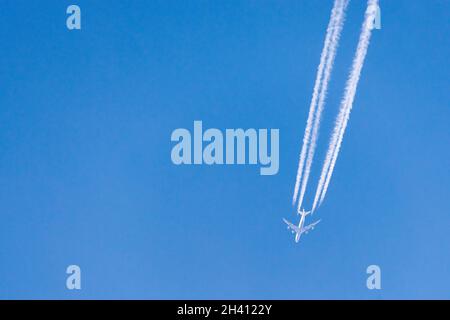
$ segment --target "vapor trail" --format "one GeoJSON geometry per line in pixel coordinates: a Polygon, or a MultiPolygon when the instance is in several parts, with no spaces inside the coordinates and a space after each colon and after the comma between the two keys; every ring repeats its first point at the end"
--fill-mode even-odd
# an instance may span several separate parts
{"type": "Polygon", "coordinates": [[[314,119],[311,140],[306,161],[306,165],[303,177],[301,189],[298,204],[298,210],[300,212],[303,201],[310,174],[317,142],[319,131],[321,118],[325,103],[325,100],[333,66],[339,41],[345,18],[345,11],[349,1],[345,0],[342,4],[341,10],[338,13],[336,20],[336,24],[334,32],[331,37],[331,42],[329,52],[327,59],[320,91],[318,104],[314,119]]]}
{"type": "Polygon", "coordinates": [[[340,110],[338,115],[322,170],[313,205],[314,212],[320,197],[319,205],[321,205],[325,197],[333,172],[335,165],[342,143],[343,138],[348,122],[357,88],[370,40],[373,24],[378,6],[378,0],[368,0],[367,8],[365,13],[365,17],[360,36],[358,45],[353,62],[352,67],[346,86],[344,96],[341,102],[340,110]]]}
{"type": "Polygon", "coordinates": [[[318,68],[309,111],[307,122],[303,139],[303,143],[300,156],[292,203],[295,204],[298,194],[304,166],[306,154],[310,138],[317,101],[321,87],[324,70],[326,66],[328,54],[332,43],[332,38],[341,15],[342,15],[343,7],[347,5],[348,0],[335,0],[328,25],[320,60],[318,68]]]}

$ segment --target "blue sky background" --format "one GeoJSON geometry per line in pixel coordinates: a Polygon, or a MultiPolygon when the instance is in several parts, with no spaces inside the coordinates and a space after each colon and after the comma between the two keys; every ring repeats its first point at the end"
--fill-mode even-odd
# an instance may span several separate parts
{"type": "MultiPolygon", "coordinates": [[[[332,1],[75,1],[82,9],[82,31],[68,31],[65,24],[68,1],[45,1],[1,0],[0,11],[0,298],[188,298],[341,299],[450,298],[450,174],[449,41],[450,1],[381,1],[382,30],[374,31],[345,139],[325,203],[316,214],[323,222],[296,245],[282,222],[282,217],[295,220],[291,199],[305,122],[332,1]],[[280,128],[280,172],[274,176],[260,176],[258,166],[176,166],[171,163],[171,132],[177,128],[192,128],[194,120],[202,120],[205,128],[280,128]],[[65,286],[67,265],[76,264],[82,268],[82,291],[68,291],[65,286]],[[382,291],[369,291],[366,287],[366,266],[377,263],[382,269],[382,291]]],[[[350,3],[330,87],[318,149],[306,202],[309,206],[358,39],[366,1],[355,0],[350,3]]]]}

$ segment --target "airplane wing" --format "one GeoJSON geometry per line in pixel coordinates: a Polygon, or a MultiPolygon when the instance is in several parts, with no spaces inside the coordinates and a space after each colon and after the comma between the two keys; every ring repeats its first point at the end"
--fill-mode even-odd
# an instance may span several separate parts
{"type": "Polygon", "coordinates": [[[306,232],[312,229],[314,229],[314,227],[322,220],[319,220],[307,226],[302,229],[302,232],[306,232]]]}
{"type": "Polygon", "coordinates": [[[294,232],[298,233],[300,231],[298,227],[294,225],[285,219],[283,217],[283,221],[287,224],[288,228],[289,229],[290,229],[294,232]]]}

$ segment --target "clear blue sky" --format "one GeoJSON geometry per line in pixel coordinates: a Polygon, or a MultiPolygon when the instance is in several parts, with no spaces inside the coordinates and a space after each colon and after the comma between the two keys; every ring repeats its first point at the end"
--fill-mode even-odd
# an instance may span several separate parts
{"type": "MultiPolygon", "coordinates": [[[[35,1],[1,0],[0,9],[0,298],[266,298],[275,299],[344,298],[382,299],[397,298],[450,298],[450,175],[449,40],[450,2],[445,0],[381,1],[382,29],[374,32],[344,142],[325,204],[315,213],[323,222],[296,245],[280,219],[295,219],[291,201],[299,153],[315,75],[333,1],[74,1],[82,10],[82,31],[67,31],[65,10],[73,1],[35,1]],[[280,128],[280,171],[276,176],[260,176],[257,166],[176,166],[171,163],[171,132],[177,128],[192,128],[193,120],[202,120],[205,127],[228,128],[280,128]],[[82,269],[82,291],[75,292],[65,289],[66,266],[77,263],[82,269]],[[382,291],[369,291],[366,287],[366,266],[377,263],[382,269],[382,291]]],[[[319,146],[306,203],[310,203],[333,122],[355,50],[366,2],[355,0],[350,3],[330,87],[319,146]]]]}

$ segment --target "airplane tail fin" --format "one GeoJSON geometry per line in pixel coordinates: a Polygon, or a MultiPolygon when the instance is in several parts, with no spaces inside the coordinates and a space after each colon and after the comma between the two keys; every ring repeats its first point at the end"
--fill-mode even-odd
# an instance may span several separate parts
{"type": "Polygon", "coordinates": [[[303,209],[299,211],[297,211],[297,215],[303,216],[302,215],[306,216],[312,213],[312,211],[306,211],[303,209]]]}

